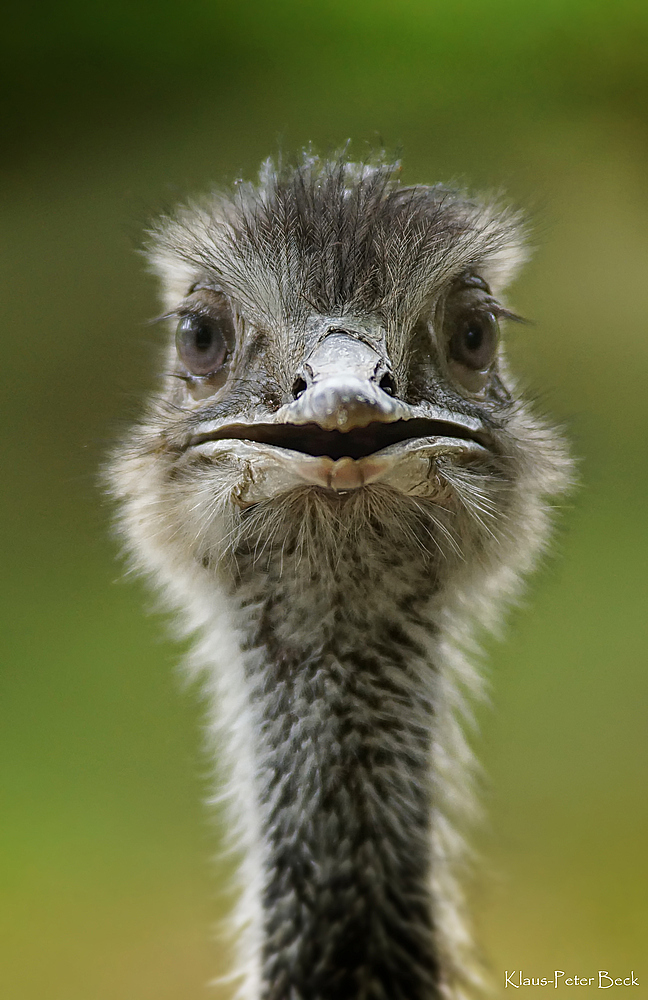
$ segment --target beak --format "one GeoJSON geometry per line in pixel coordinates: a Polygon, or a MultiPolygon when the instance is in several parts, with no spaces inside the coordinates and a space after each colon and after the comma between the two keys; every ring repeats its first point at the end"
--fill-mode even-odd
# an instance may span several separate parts
{"type": "Polygon", "coordinates": [[[409,416],[409,408],[389,394],[381,385],[391,385],[390,364],[377,350],[343,330],[332,330],[315,348],[304,365],[295,382],[297,390],[295,401],[284,408],[282,416],[287,422],[297,424],[313,423],[325,430],[350,431],[377,422],[389,423],[409,416]]]}

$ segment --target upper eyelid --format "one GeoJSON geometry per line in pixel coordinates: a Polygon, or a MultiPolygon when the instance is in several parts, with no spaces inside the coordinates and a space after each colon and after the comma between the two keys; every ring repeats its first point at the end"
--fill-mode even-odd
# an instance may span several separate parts
{"type": "MultiPolygon", "coordinates": [[[[514,322],[526,325],[531,325],[532,321],[511,310],[502,304],[489,292],[482,296],[476,294],[474,303],[469,304],[476,311],[491,312],[499,319],[507,319],[514,322]]],[[[454,295],[457,295],[474,290],[469,286],[461,286],[461,287],[453,289],[447,294],[442,304],[443,314],[445,315],[454,295]]]]}
{"type": "Polygon", "coordinates": [[[239,311],[226,293],[220,290],[205,286],[192,286],[187,295],[176,307],[152,318],[149,322],[152,324],[175,318],[181,318],[188,315],[203,315],[210,316],[217,312],[210,303],[199,300],[193,302],[189,301],[194,292],[207,291],[216,296],[220,296],[227,304],[235,322],[240,316],[239,311]]]}
{"type": "Polygon", "coordinates": [[[210,315],[210,311],[207,309],[190,308],[182,304],[173,309],[158,315],[148,320],[149,324],[154,324],[176,318],[182,318],[188,315],[210,315]]]}

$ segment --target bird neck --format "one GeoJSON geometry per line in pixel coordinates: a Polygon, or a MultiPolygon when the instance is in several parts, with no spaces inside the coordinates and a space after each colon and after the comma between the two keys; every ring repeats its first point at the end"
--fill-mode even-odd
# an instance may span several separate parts
{"type": "Polygon", "coordinates": [[[256,902],[261,983],[260,996],[267,1000],[431,1000],[439,996],[439,959],[436,955],[432,896],[432,747],[437,677],[433,661],[437,634],[424,610],[433,589],[426,568],[412,562],[411,553],[392,553],[390,560],[367,560],[359,548],[325,569],[270,560],[261,573],[258,564],[242,570],[238,598],[242,624],[244,665],[254,745],[254,794],[258,808],[262,872],[256,902]]]}

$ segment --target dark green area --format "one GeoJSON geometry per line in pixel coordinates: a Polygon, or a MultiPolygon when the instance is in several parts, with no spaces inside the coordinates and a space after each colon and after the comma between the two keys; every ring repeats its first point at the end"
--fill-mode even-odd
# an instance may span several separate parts
{"type": "Polygon", "coordinates": [[[511,358],[543,408],[565,422],[579,461],[581,484],[559,516],[556,545],[509,624],[503,645],[488,641],[494,711],[482,710],[479,746],[490,776],[485,793],[490,820],[481,840],[489,860],[474,892],[481,935],[499,987],[504,967],[594,975],[600,967],[646,976],[646,579],[648,228],[648,9],[643,3],[570,0],[541,3],[336,2],[192,3],[23,4],[7,15],[0,40],[3,126],[1,233],[3,491],[3,621],[0,684],[0,899],[1,996],[16,1000],[174,1000],[205,995],[204,983],[222,966],[221,949],[209,943],[209,927],[224,908],[217,889],[228,862],[211,867],[219,834],[199,803],[210,787],[208,762],[201,751],[199,702],[175,668],[181,657],[141,585],[122,576],[98,484],[99,464],[150,383],[159,331],[145,323],[156,311],[155,289],[135,251],[149,217],[187,194],[254,173],[265,156],[313,142],[324,152],[352,139],[358,157],[382,142],[403,154],[405,181],[458,180],[475,188],[502,189],[536,218],[536,255],[511,298],[537,325],[510,331],[511,358]]]}

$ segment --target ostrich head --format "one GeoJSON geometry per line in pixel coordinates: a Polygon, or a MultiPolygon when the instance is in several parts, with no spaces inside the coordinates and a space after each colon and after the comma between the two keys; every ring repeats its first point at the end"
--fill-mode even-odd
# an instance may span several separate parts
{"type": "Polygon", "coordinates": [[[195,654],[224,737],[236,841],[243,853],[243,997],[277,1000],[417,1000],[464,995],[474,975],[456,875],[461,863],[461,837],[454,831],[470,809],[470,754],[460,728],[468,695],[477,693],[480,679],[464,658],[476,624],[490,626],[503,599],[512,597],[546,536],[546,498],[565,486],[568,465],[559,436],[530,413],[506,367],[499,327],[515,318],[501,294],[523,257],[517,214],[437,186],[401,186],[392,164],[361,165],[306,156],[295,168],[264,167],[258,186],[244,184],[162,220],[154,231],[150,258],[162,281],[173,335],[163,363],[163,386],[113,462],[112,478],[129,547],[198,636],[195,654]]]}

